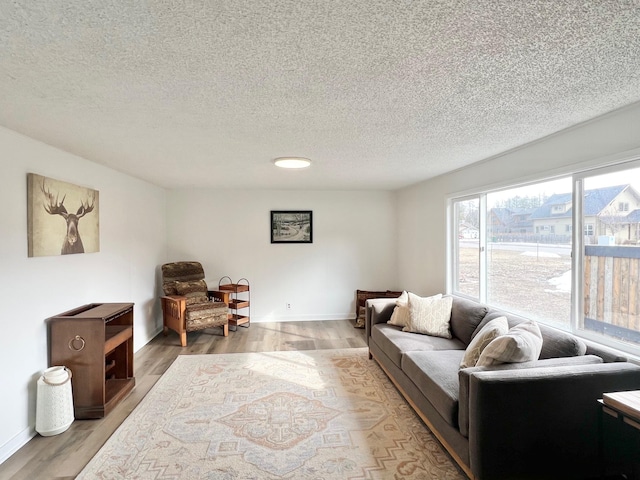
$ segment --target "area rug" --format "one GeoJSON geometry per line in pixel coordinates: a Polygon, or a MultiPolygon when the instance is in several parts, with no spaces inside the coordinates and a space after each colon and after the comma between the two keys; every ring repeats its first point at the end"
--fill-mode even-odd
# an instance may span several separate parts
{"type": "Polygon", "coordinates": [[[78,479],[391,479],[465,479],[457,467],[374,361],[368,359],[367,348],[350,349],[197,355],[180,355],[140,403],[79,475],[78,479]]]}

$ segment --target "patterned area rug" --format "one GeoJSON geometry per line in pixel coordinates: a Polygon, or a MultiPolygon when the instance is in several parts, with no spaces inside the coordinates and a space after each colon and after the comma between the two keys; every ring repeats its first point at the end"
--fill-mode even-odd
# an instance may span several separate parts
{"type": "Polygon", "coordinates": [[[375,362],[368,359],[367,348],[352,349],[199,355],[180,355],[157,383],[79,475],[78,479],[385,479],[466,479],[375,362]]]}

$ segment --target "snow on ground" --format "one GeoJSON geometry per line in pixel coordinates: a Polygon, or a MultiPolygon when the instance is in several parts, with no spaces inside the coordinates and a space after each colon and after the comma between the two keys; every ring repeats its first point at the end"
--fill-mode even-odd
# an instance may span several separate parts
{"type": "Polygon", "coordinates": [[[548,283],[555,286],[555,291],[571,293],[571,270],[570,270],[557,277],[552,278],[548,280],[548,283]]]}
{"type": "MultiPolygon", "coordinates": [[[[549,284],[556,288],[552,290],[546,290],[544,291],[555,292],[571,293],[571,270],[569,270],[558,277],[554,277],[548,280],[549,284]]],[[[521,255],[533,257],[560,258],[560,255],[554,253],[540,252],[530,251],[526,251],[521,253],[521,255]]]]}

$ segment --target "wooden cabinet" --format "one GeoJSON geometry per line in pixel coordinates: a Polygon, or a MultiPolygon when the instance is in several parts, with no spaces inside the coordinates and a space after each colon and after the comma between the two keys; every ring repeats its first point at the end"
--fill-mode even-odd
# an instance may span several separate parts
{"type": "Polygon", "coordinates": [[[60,365],[68,367],[72,373],[72,383],[75,417],[81,419],[103,417],[132,390],[135,384],[133,369],[133,303],[97,303],[82,306],[47,319],[49,366],[60,365]]]}
{"type": "Polygon", "coordinates": [[[250,323],[250,286],[248,280],[244,277],[234,284],[229,277],[223,277],[219,282],[218,291],[228,293],[229,317],[229,325],[236,330],[238,325],[249,327],[250,323]]]}

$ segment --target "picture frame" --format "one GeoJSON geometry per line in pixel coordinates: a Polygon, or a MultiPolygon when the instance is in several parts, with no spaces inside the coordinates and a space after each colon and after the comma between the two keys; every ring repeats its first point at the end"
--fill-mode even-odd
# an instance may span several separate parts
{"type": "Polygon", "coordinates": [[[290,243],[313,243],[313,233],[312,210],[273,210],[270,212],[271,244],[290,243]]]}
{"type": "Polygon", "coordinates": [[[99,194],[97,190],[32,173],[27,173],[27,223],[28,257],[91,253],[100,252],[99,194]]]}

